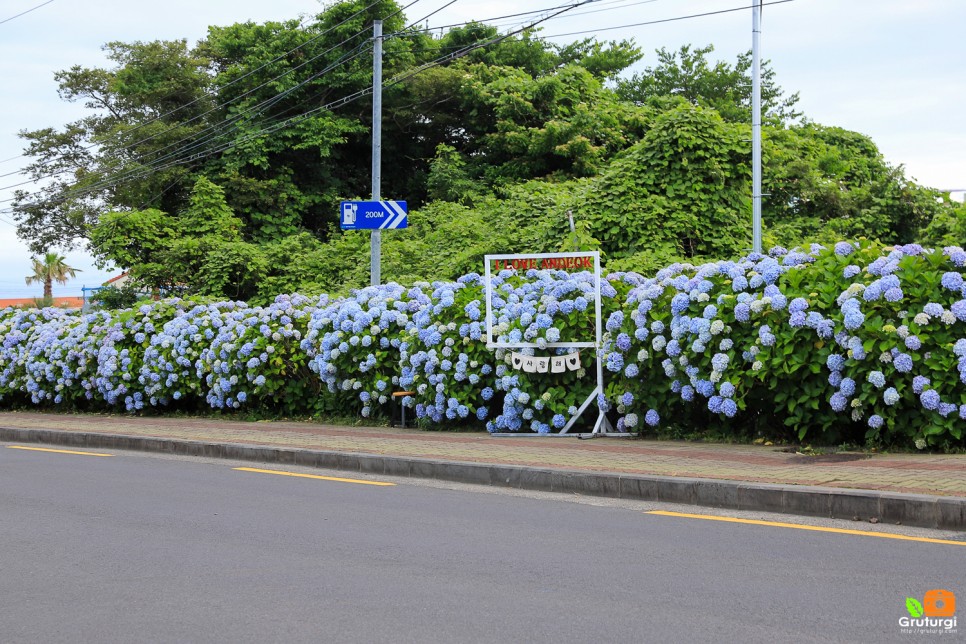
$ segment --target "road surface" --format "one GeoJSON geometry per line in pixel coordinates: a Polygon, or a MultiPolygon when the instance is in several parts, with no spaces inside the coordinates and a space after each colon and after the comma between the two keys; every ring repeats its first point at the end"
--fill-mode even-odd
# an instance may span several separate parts
{"type": "MultiPolygon", "coordinates": [[[[598,501],[578,504],[551,494],[509,494],[487,489],[285,467],[182,458],[109,450],[37,451],[38,446],[0,445],[0,642],[752,642],[907,641],[915,637],[899,632],[907,596],[921,599],[928,589],[945,588],[959,595],[958,632],[947,642],[966,636],[966,537],[920,530],[906,532],[950,543],[896,539],[650,513],[658,504],[598,501]],[[254,470],[279,470],[316,477],[289,476],[254,470]]],[[[708,514],[707,509],[683,508],[687,513],[708,514]]],[[[811,522],[849,529],[852,524],[811,522]]]]}

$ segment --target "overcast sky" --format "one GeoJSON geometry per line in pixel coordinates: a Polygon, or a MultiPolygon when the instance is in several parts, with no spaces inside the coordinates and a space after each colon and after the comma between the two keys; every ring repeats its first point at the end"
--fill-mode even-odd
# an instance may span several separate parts
{"type": "MultiPolygon", "coordinates": [[[[962,0],[798,0],[763,7],[762,48],[784,90],[801,92],[800,109],[813,121],[859,131],[872,137],[889,162],[906,166],[907,174],[925,185],[942,189],[966,189],[966,3],[962,0]]],[[[169,0],[161,2],[122,0],[55,0],[17,18],[9,18],[42,4],[45,0],[4,0],[0,7],[0,49],[0,162],[20,154],[23,146],[17,131],[60,126],[85,114],[83,108],[59,100],[53,74],[74,65],[99,66],[105,63],[101,46],[107,42],[188,38],[191,43],[205,36],[207,26],[249,21],[283,20],[317,13],[324,4],[313,0],[169,0]]],[[[751,49],[751,9],[652,25],[628,25],[752,5],[750,0],[600,0],[544,24],[544,36],[594,29],[601,39],[633,38],[648,54],[638,66],[654,65],[656,48],[714,44],[716,57],[733,63],[738,53],[751,49]]],[[[24,277],[31,272],[29,252],[16,237],[8,212],[0,214],[0,253],[0,297],[40,296],[39,288],[24,285],[24,277]]],[[[458,0],[429,19],[430,26],[490,18],[564,4],[566,0],[458,0]]],[[[82,285],[96,286],[117,272],[97,270],[86,253],[68,253],[68,263],[84,271],[67,286],[54,285],[55,295],[80,295],[82,285]]],[[[412,22],[446,5],[450,0],[419,0],[405,12],[412,22]]],[[[0,175],[18,170],[24,158],[0,163],[0,175]]],[[[561,43],[594,34],[553,37],[561,43]]],[[[18,182],[17,176],[0,178],[0,187],[18,182]]],[[[0,189],[0,200],[9,199],[12,191],[0,189]]]]}

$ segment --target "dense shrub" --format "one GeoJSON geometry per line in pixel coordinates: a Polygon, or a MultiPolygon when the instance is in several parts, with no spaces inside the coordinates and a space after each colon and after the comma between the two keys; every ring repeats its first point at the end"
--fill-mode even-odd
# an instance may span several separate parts
{"type": "Polygon", "coordinates": [[[694,422],[750,428],[757,422],[780,421],[792,428],[800,439],[835,440],[856,436],[872,442],[926,445],[962,444],[966,415],[966,296],[962,275],[966,254],[959,247],[929,252],[914,244],[885,251],[873,244],[840,242],[831,249],[816,245],[806,252],[774,248],[767,256],[751,255],[736,262],[718,262],[697,266],[676,263],[631,291],[621,312],[613,314],[608,322],[607,367],[618,376],[608,385],[611,398],[621,403],[621,428],[659,424],[661,416],[686,415],[694,422]]]}
{"type": "MultiPolygon", "coordinates": [[[[597,404],[616,418],[619,430],[638,431],[672,417],[676,423],[748,436],[784,427],[798,439],[951,447],[963,446],[966,423],[966,252],[957,246],[933,252],[914,245],[885,249],[865,241],[797,249],[699,265],[672,264],[648,279],[634,273],[613,273],[602,283],[606,393],[597,404]]],[[[417,283],[409,288],[394,284],[361,289],[344,298],[280,296],[267,307],[170,299],[119,311],[73,312],[56,309],[0,311],[0,404],[51,406],[75,409],[258,409],[290,414],[338,413],[385,416],[394,391],[410,391],[403,401],[426,426],[483,424],[491,431],[550,432],[562,428],[595,387],[593,351],[581,351],[581,370],[534,375],[510,368],[510,351],[486,347],[484,285],[480,274],[469,274],[454,282],[417,283]]],[[[505,269],[492,276],[494,333],[503,342],[534,342],[539,348],[516,350],[526,355],[568,352],[544,344],[594,338],[593,275],[587,272],[505,269]]]]}

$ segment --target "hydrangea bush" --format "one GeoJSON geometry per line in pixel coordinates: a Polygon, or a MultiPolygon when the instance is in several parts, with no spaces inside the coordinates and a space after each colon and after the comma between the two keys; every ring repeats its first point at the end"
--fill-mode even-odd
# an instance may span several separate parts
{"type": "MultiPolygon", "coordinates": [[[[640,431],[674,422],[749,434],[785,425],[801,440],[863,439],[886,444],[962,446],[966,412],[966,252],[957,247],[932,251],[913,245],[887,249],[866,241],[788,250],[701,265],[672,264],[648,279],[633,273],[611,273],[602,284],[606,393],[596,401],[622,431],[640,431]]],[[[0,404],[139,411],[170,408],[267,409],[289,414],[348,413],[371,417],[388,415],[393,392],[411,392],[401,400],[424,425],[441,427],[479,424],[491,431],[551,432],[563,427],[596,386],[594,351],[581,351],[581,370],[533,375],[511,368],[511,350],[486,348],[483,277],[472,273],[454,282],[418,283],[409,288],[394,284],[362,289],[345,298],[280,296],[268,307],[251,307],[241,302],[157,301],[124,311],[70,312],[58,309],[0,311],[0,404]]],[[[502,342],[533,342],[538,348],[514,350],[525,355],[559,355],[572,350],[545,344],[594,338],[594,277],[588,272],[504,269],[493,276],[494,335],[502,342]]],[[[589,409],[583,427],[597,416],[589,409]]]]}
{"type": "Polygon", "coordinates": [[[966,256],[960,247],[928,252],[915,244],[886,250],[865,241],[858,243],[841,242],[830,248],[815,244],[806,251],[775,248],[766,255],[752,254],[735,262],[719,262],[696,266],[675,263],[631,291],[626,299],[619,332],[633,338],[629,345],[609,337],[607,363],[614,376],[609,386],[610,398],[625,401],[622,428],[660,424],[662,416],[684,414],[693,421],[747,428],[762,420],[779,421],[792,428],[800,439],[837,440],[863,426],[866,441],[925,445],[962,444],[966,415],[966,305],[962,274],[966,256]]]}

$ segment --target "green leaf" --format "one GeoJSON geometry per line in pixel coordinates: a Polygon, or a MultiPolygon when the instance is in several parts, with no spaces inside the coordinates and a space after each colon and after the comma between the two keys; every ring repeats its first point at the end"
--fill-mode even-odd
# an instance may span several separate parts
{"type": "Polygon", "coordinates": [[[921,603],[916,599],[909,596],[906,600],[906,607],[911,617],[916,618],[923,616],[923,608],[921,603]]]}

